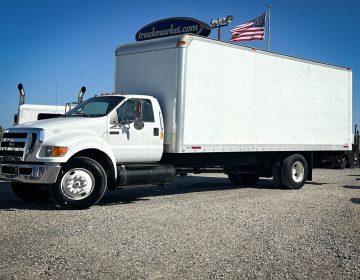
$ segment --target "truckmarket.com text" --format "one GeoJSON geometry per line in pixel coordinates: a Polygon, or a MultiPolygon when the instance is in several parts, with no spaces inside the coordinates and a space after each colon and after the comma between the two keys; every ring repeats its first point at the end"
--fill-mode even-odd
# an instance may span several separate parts
{"type": "Polygon", "coordinates": [[[167,29],[161,30],[155,30],[155,27],[152,28],[152,31],[142,33],[141,31],[138,35],[138,39],[140,40],[143,39],[159,37],[165,36],[174,35],[191,32],[191,33],[195,33],[198,31],[199,27],[198,25],[187,26],[183,27],[179,26],[180,27],[174,27],[171,23],[171,27],[167,29]]]}

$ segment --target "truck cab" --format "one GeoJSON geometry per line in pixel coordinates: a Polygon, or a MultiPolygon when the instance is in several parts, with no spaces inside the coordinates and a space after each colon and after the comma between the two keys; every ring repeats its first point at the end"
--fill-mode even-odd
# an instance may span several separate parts
{"type": "MultiPolygon", "coordinates": [[[[37,199],[43,190],[44,185],[58,185],[59,188],[52,187],[50,191],[58,204],[71,207],[87,207],[97,202],[102,197],[107,187],[112,188],[118,178],[118,165],[127,165],[134,163],[147,165],[154,169],[153,163],[160,161],[163,151],[164,131],[162,115],[158,101],[154,97],[140,95],[106,94],[91,98],[77,106],[60,118],[44,120],[26,124],[19,125],[14,128],[6,130],[0,148],[0,165],[1,169],[0,178],[11,180],[15,193],[25,200],[37,199]]],[[[161,177],[159,183],[165,183],[168,179],[161,177]]]]}

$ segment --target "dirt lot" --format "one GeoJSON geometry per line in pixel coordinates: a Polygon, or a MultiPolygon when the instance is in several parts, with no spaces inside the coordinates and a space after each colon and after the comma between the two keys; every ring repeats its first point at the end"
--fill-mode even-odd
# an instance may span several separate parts
{"type": "Polygon", "coordinates": [[[83,211],[70,211],[60,210],[49,203],[42,205],[23,203],[16,198],[7,184],[0,184],[0,279],[203,279],[240,279],[245,278],[286,279],[359,279],[360,273],[360,169],[346,170],[323,170],[315,170],[314,180],[298,191],[273,188],[271,180],[262,180],[253,188],[233,188],[225,175],[191,176],[178,179],[167,188],[147,187],[109,192],[99,205],[83,211]]]}

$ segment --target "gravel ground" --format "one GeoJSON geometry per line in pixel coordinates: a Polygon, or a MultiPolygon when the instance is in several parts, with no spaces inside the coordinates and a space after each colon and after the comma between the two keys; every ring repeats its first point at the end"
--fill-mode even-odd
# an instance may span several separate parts
{"type": "Polygon", "coordinates": [[[178,179],[168,187],[145,187],[109,192],[98,205],[83,211],[71,211],[61,210],[48,203],[42,205],[23,203],[15,197],[7,184],[1,184],[0,192],[0,279],[239,279],[248,278],[271,279],[360,279],[360,169],[346,170],[319,169],[314,171],[314,182],[309,182],[299,192],[274,188],[270,180],[261,180],[253,188],[233,188],[224,175],[190,176],[178,179]]]}

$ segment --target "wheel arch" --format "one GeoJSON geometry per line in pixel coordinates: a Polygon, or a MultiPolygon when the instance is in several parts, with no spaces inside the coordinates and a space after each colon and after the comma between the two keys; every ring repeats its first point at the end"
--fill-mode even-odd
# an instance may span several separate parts
{"type": "Polygon", "coordinates": [[[107,184],[109,189],[113,189],[115,188],[116,176],[116,163],[114,163],[112,159],[104,152],[98,149],[94,148],[91,148],[79,151],[70,157],[69,161],[74,158],[79,157],[86,157],[94,160],[98,162],[104,169],[106,173],[107,177],[107,184]]]}

